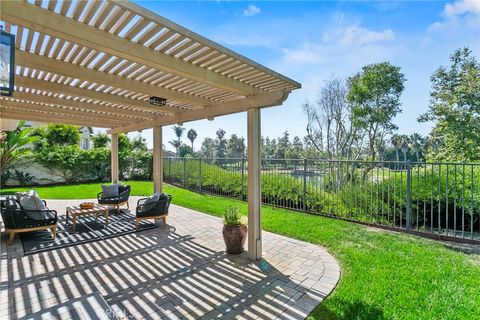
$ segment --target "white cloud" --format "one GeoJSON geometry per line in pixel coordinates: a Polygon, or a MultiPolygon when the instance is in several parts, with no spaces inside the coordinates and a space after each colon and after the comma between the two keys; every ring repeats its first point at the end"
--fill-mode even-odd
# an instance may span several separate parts
{"type": "Polygon", "coordinates": [[[249,17],[260,14],[261,13],[261,9],[260,8],[252,4],[248,6],[243,12],[246,17],[249,17]]]}
{"type": "Polygon", "coordinates": [[[480,29],[480,1],[476,0],[460,0],[452,3],[448,3],[445,5],[442,13],[443,20],[432,23],[427,29],[427,33],[436,32],[450,32],[457,30],[464,30],[465,27],[469,29],[480,29]]]}
{"type": "Polygon", "coordinates": [[[311,63],[322,64],[335,58],[337,58],[341,55],[353,57],[362,55],[369,55],[372,57],[379,57],[378,53],[384,54],[387,48],[391,47],[391,41],[395,39],[395,34],[391,29],[387,29],[379,31],[372,30],[356,25],[344,27],[338,27],[329,31],[325,32],[319,41],[305,41],[300,48],[284,49],[284,58],[288,61],[301,64],[306,63],[311,63]]]}
{"type": "Polygon", "coordinates": [[[386,29],[382,31],[375,31],[360,27],[356,26],[352,26],[341,30],[341,42],[345,45],[349,45],[354,44],[363,45],[385,41],[394,40],[395,36],[393,31],[390,29],[386,29]]]}
{"type": "Polygon", "coordinates": [[[471,13],[479,15],[480,13],[480,1],[476,0],[463,0],[452,3],[449,3],[445,5],[443,13],[448,18],[455,18],[461,16],[465,14],[471,14],[471,13]]]}

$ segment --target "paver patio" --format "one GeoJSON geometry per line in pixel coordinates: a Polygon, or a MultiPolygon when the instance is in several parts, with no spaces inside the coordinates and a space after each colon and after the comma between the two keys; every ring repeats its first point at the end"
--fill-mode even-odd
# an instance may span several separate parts
{"type": "MultiPolygon", "coordinates": [[[[107,318],[110,314],[106,309],[104,301],[111,306],[118,318],[133,319],[217,319],[303,319],[333,290],[340,276],[340,269],[335,259],[322,247],[267,232],[263,236],[263,259],[256,262],[249,260],[246,253],[234,256],[225,254],[221,230],[221,219],[174,205],[170,209],[169,222],[166,228],[159,222],[160,227],[119,237],[31,255],[24,256],[20,238],[7,248],[4,244],[6,239],[2,234],[1,269],[0,318],[71,319],[107,318]],[[92,299],[103,300],[91,303],[92,299]]],[[[79,200],[70,201],[50,200],[48,205],[63,215],[66,206],[78,204],[79,200]]],[[[132,197],[130,205],[133,209],[137,198],[132,197]]]]}

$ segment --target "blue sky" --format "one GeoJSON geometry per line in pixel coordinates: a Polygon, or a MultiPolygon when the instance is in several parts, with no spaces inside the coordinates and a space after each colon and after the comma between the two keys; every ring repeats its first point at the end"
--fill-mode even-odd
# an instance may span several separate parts
{"type": "MultiPolygon", "coordinates": [[[[262,110],[262,132],[264,136],[276,137],[288,130],[292,136],[304,136],[306,120],[301,108],[302,103],[306,100],[314,101],[322,82],[332,76],[347,77],[357,72],[366,64],[387,61],[399,66],[407,79],[405,91],[402,97],[403,113],[396,118],[400,133],[409,134],[415,132],[426,134],[431,130],[431,124],[419,124],[416,120],[419,115],[427,110],[430,86],[430,75],[441,65],[447,65],[449,56],[458,47],[469,46],[478,58],[480,54],[480,1],[460,1],[366,2],[360,1],[338,2],[329,1],[281,2],[254,1],[176,2],[135,1],[139,4],[163,16],[302,83],[302,89],[293,92],[283,106],[262,110]]],[[[225,129],[228,135],[235,133],[246,137],[246,114],[218,117],[213,121],[197,121],[183,124],[187,129],[194,128],[199,135],[194,148],[198,149],[204,137],[214,137],[217,128],[225,129]]],[[[171,127],[164,127],[164,142],[168,149],[173,149],[166,143],[174,137],[171,127]]],[[[143,134],[151,147],[151,130],[145,130],[143,134]]]]}

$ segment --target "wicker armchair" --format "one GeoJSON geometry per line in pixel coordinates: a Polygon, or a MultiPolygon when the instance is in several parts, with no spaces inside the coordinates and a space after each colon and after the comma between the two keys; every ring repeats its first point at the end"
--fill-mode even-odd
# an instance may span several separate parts
{"type": "Polygon", "coordinates": [[[131,188],[129,185],[119,185],[119,197],[107,198],[102,197],[102,192],[98,193],[97,196],[97,200],[100,205],[105,205],[115,207],[117,208],[117,213],[120,213],[120,206],[125,205],[126,205],[129,210],[128,198],[129,199],[131,188]]]}
{"type": "MultiPolygon", "coordinates": [[[[13,243],[16,233],[21,233],[41,230],[50,229],[52,230],[52,236],[54,240],[56,236],[57,211],[48,209],[44,210],[24,210],[14,196],[10,196],[0,202],[0,209],[3,221],[4,222],[6,231],[9,235],[9,239],[6,244],[13,243]]],[[[48,204],[43,200],[46,208],[48,204]]]]}
{"type": "Polygon", "coordinates": [[[136,228],[138,228],[139,221],[146,219],[162,219],[164,224],[166,226],[169,207],[173,197],[174,196],[162,193],[159,197],[159,199],[153,202],[149,201],[150,198],[143,198],[137,201],[136,216],[136,228]]]}

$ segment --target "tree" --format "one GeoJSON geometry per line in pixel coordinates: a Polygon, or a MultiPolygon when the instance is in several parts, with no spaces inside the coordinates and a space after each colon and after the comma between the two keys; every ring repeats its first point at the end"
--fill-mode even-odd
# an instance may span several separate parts
{"type": "Polygon", "coordinates": [[[211,138],[205,138],[201,146],[200,155],[204,158],[211,159],[215,158],[216,149],[215,140],[211,138]]]}
{"type": "Polygon", "coordinates": [[[354,126],[365,130],[368,142],[368,155],[370,159],[374,160],[378,152],[378,145],[377,141],[383,140],[385,136],[398,128],[393,122],[394,117],[401,112],[400,105],[401,107],[400,97],[404,89],[405,76],[400,72],[400,68],[393,65],[387,62],[368,65],[363,67],[361,72],[348,79],[348,89],[347,100],[352,106],[352,119],[354,126]]]}
{"type": "Polygon", "coordinates": [[[47,126],[45,138],[47,142],[51,145],[65,146],[72,145],[78,145],[80,138],[79,128],[75,126],[66,125],[58,124],[51,124],[47,126]]]}
{"type": "Polygon", "coordinates": [[[124,180],[129,174],[130,169],[132,166],[131,160],[132,160],[133,145],[131,141],[127,135],[122,133],[118,135],[118,145],[119,167],[119,176],[120,180],[124,180]]]}
{"type": "Polygon", "coordinates": [[[67,183],[77,182],[81,177],[85,176],[87,164],[85,156],[86,153],[81,150],[78,145],[58,146],[60,145],[47,145],[49,146],[44,146],[33,153],[35,161],[48,170],[54,176],[59,176],[67,183]]]}
{"type": "Polygon", "coordinates": [[[419,162],[420,160],[420,153],[422,150],[425,143],[425,139],[419,134],[417,133],[412,133],[414,134],[410,135],[409,139],[411,143],[411,147],[414,152],[415,152],[416,156],[416,161],[419,162]]]}
{"type": "Polygon", "coordinates": [[[227,147],[227,141],[225,137],[226,132],[222,129],[218,129],[216,133],[217,136],[215,140],[216,150],[215,156],[217,159],[226,157],[227,147]]]}
{"type": "Polygon", "coordinates": [[[361,146],[363,139],[357,123],[352,121],[353,114],[351,106],[347,100],[347,88],[344,80],[334,77],[324,83],[320,90],[318,99],[315,105],[307,101],[303,106],[304,111],[307,115],[307,137],[322,156],[328,159],[356,159],[360,156],[361,146]]]}
{"type": "Polygon", "coordinates": [[[108,178],[109,171],[110,165],[110,160],[111,152],[109,148],[105,147],[96,147],[92,149],[83,150],[81,151],[84,155],[86,165],[84,169],[90,173],[97,181],[102,181],[108,178]]]}
{"type": "Polygon", "coordinates": [[[401,137],[402,141],[401,146],[401,150],[404,155],[404,160],[406,163],[407,159],[407,152],[408,154],[410,140],[408,136],[406,135],[402,135],[401,137]]]}
{"type": "Polygon", "coordinates": [[[2,132],[2,138],[0,142],[0,157],[1,179],[1,184],[4,185],[8,179],[8,173],[14,160],[20,157],[30,151],[32,144],[40,138],[37,136],[32,136],[32,128],[23,128],[25,121],[20,121],[18,124],[16,129],[12,131],[2,132]]]}
{"type": "Polygon", "coordinates": [[[303,150],[304,152],[303,144],[301,140],[298,136],[295,136],[292,142],[290,147],[287,151],[286,156],[288,159],[301,159],[303,156],[303,150]]]}
{"type": "Polygon", "coordinates": [[[290,144],[289,135],[288,131],[284,131],[284,132],[281,138],[280,136],[277,141],[277,146],[275,156],[278,159],[286,159],[286,157],[287,153],[290,148],[290,144]]]}
{"type": "Polygon", "coordinates": [[[103,133],[97,133],[96,135],[92,136],[92,140],[94,148],[102,148],[107,147],[111,140],[110,139],[110,138],[107,134],[103,133]]]}
{"type": "Polygon", "coordinates": [[[451,65],[447,68],[443,66],[439,67],[431,77],[432,87],[429,109],[426,113],[419,117],[420,122],[432,121],[436,122],[431,134],[435,141],[442,141],[436,149],[429,147],[428,152],[428,159],[436,161],[480,161],[480,64],[473,55],[470,49],[464,48],[455,51],[450,57],[451,65]]]}
{"type": "Polygon", "coordinates": [[[173,140],[169,141],[169,143],[170,144],[174,147],[176,151],[176,155],[179,156],[179,149],[181,145],[181,141],[177,140],[173,140]]]}
{"type": "Polygon", "coordinates": [[[173,128],[172,128],[177,138],[176,142],[174,142],[170,141],[169,143],[176,148],[176,152],[178,156],[179,154],[179,149],[182,144],[181,141],[181,137],[182,137],[185,130],[185,128],[180,126],[175,125],[173,128]]]}
{"type": "Polygon", "coordinates": [[[179,156],[182,157],[192,156],[193,154],[193,149],[189,146],[185,144],[182,144],[179,148],[179,156]]]}
{"type": "Polygon", "coordinates": [[[277,143],[276,139],[269,140],[271,139],[268,137],[267,136],[264,140],[262,137],[262,148],[263,154],[265,158],[275,158],[277,150],[277,143]]]}
{"type": "Polygon", "coordinates": [[[230,158],[240,158],[245,157],[245,152],[246,148],[245,144],[245,140],[243,137],[239,137],[235,134],[232,134],[229,139],[227,145],[227,156],[230,158]]]}
{"type": "Polygon", "coordinates": [[[138,135],[134,137],[131,141],[131,145],[133,150],[138,151],[147,151],[148,149],[146,142],[146,139],[139,134],[138,135]]]}
{"type": "Polygon", "coordinates": [[[49,125],[35,129],[32,134],[39,137],[35,144],[35,149],[39,149],[46,145],[53,146],[67,146],[78,145],[80,141],[80,136],[79,127],[75,126],[59,124],[49,124],[49,125]]]}
{"type": "Polygon", "coordinates": [[[402,141],[401,135],[395,134],[393,135],[392,135],[390,140],[393,147],[394,147],[396,154],[396,160],[397,162],[400,161],[399,155],[399,151],[401,147],[402,141]]]}
{"type": "Polygon", "coordinates": [[[192,129],[190,129],[187,133],[187,137],[190,141],[191,143],[191,147],[193,153],[194,147],[194,142],[197,137],[197,133],[196,130],[192,129]]]}

